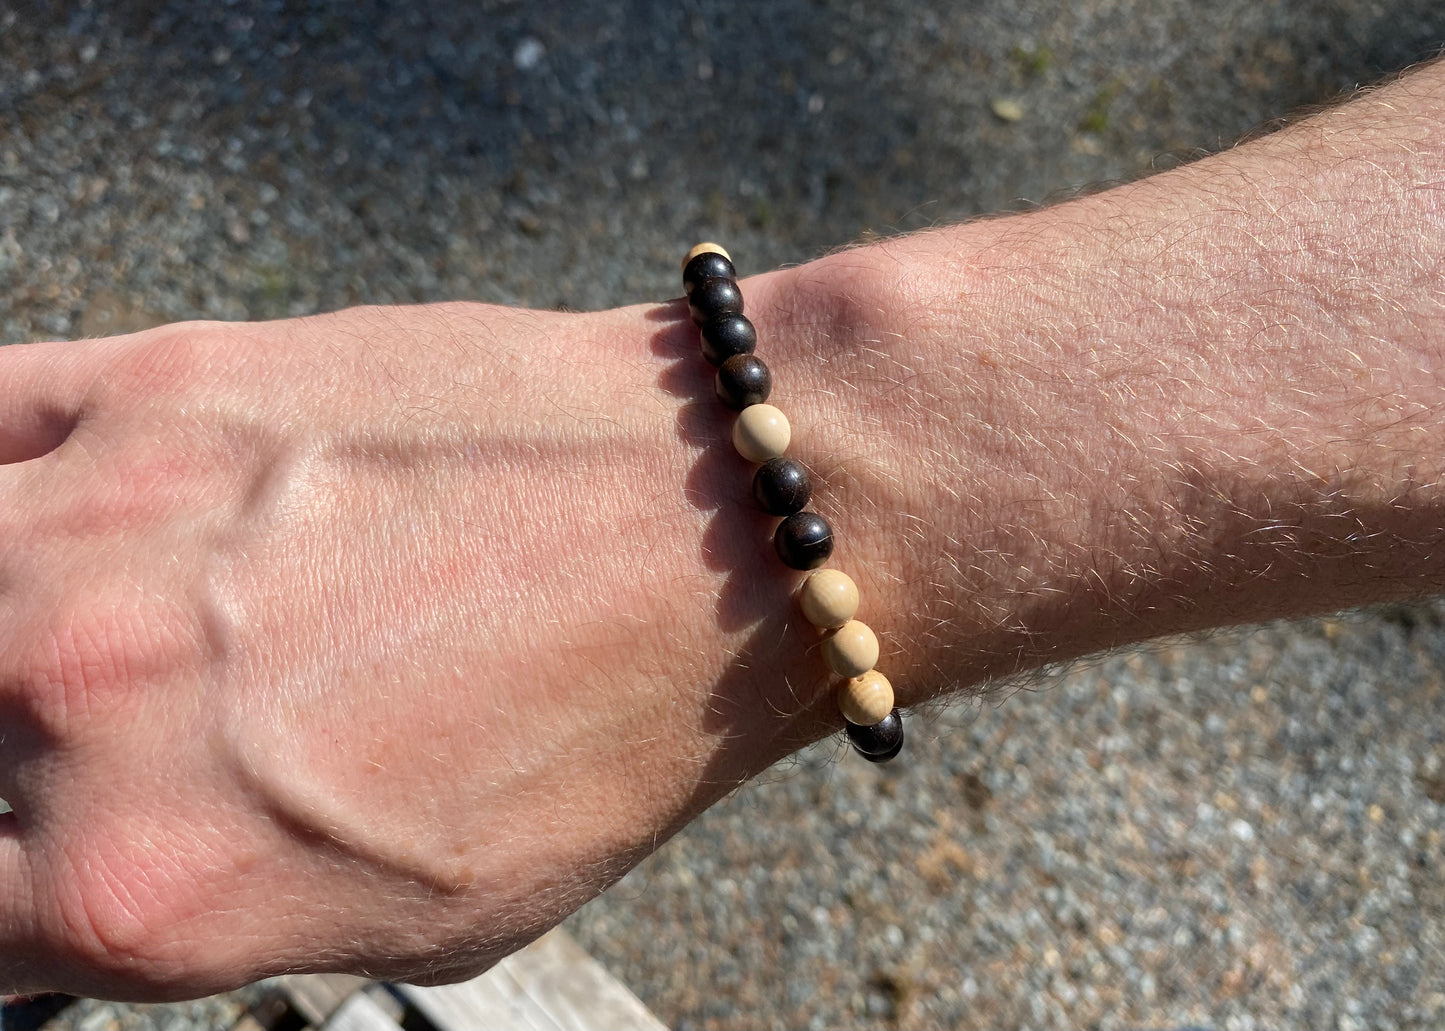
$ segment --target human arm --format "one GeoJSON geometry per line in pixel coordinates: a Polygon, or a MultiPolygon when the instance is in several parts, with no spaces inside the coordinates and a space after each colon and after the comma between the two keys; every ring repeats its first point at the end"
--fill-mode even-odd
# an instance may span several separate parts
{"type": "MultiPolygon", "coordinates": [[[[350,968],[390,977],[461,977],[574,909],[722,793],[838,722],[810,631],[790,608],[794,577],[769,562],[770,521],[758,516],[677,304],[576,317],[463,306],[354,312],[262,326],[180,326],[126,339],[0,351],[7,458],[0,480],[7,502],[0,793],[18,806],[1,851],[6,889],[0,960],[15,985],[125,995],[195,994],[289,967],[350,968]]],[[[816,503],[838,530],[837,562],[861,582],[865,617],[884,637],[884,666],[909,704],[998,675],[1152,635],[1439,590],[1439,288],[1440,74],[1433,67],[1378,95],[1207,162],[1066,206],[852,250],[743,284],[800,456],[822,480],[816,503]]]]}
{"type": "Polygon", "coordinates": [[[1284,131],[1183,168],[1040,212],[924,233],[834,256],[802,270],[805,280],[863,281],[842,291],[850,311],[832,324],[868,326],[862,333],[822,331],[803,346],[828,365],[798,364],[810,390],[844,395],[858,412],[846,427],[803,432],[844,468],[831,515],[845,523],[841,539],[868,538],[865,597],[897,595],[882,607],[911,698],[1162,634],[1291,616],[1437,592],[1443,587],[1441,472],[1445,467],[1445,321],[1442,317],[1441,185],[1445,182],[1445,74],[1437,64],[1284,131]]]}

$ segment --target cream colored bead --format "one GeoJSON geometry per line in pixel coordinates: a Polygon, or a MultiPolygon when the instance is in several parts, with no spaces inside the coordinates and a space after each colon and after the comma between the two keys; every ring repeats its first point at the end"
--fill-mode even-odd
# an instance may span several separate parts
{"type": "Polygon", "coordinates": [[[879,641],[870,627],[856,619],[846,622],[823,641],[822,648],[824,658],[830,668],[839,675],[851,678],[860,676],[875,666],[879,656],[879,641]]]}
{"type": "Polygon", "coordinates": [[[755,404],[741,410],[734,424],[732,438],[737,451],[748,460],[760,464],[784,454],[790,442],[791,431],[788,420],[778,408],[767,404],[755,404]]]}
{"type": "Polygon", "coordinates": [[[831,629],[839,627],[855,616],[860,600],[858,587],[848,575],[836,569],[825,568],[814,571],[805,579],[799,592],[799,603],[805,617],[812,624],[821,629],[831,629]]]}
{"type": "Polygon", "coordinates": [[[711,252],[717,253],[730,261],[730,254],[720,245],[713,242],[703,242],[695,245],[688,252],[682,263],[684,268],[694,258],[700,254],[711,252]]]}
{"type": "Polygon", "coordinates": [[[840,711],[850,723],[861,726],[873,726],[887,717],[894,707],[894,694],[891,684],[885,676],[876,670],[869,670],[858,677],[847,680],[839,689],[837,698],[840,711]]]}

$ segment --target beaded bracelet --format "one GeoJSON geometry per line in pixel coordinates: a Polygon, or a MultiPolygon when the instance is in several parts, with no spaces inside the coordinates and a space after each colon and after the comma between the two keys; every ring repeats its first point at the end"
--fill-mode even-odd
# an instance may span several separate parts
{"type": "Polygon", "coordinates": [[[742,457],[759,465],[752,484],[753,497],[764,512],[782,518],[773,536],[776,554],[789,568],[809,572],[798,593],[801,610],[811,624],[827,633],[821,647],[827,666],[844,679],[836,694],[852,747],[867,760],[881,764],[899,755],[904,741],[903,725],[889,680],[874,668],[879,656],[879,641],[870,627],[854,618],[860,597],[854,581],[839,569],[820,568],[833,551],[832,528],[822,516],[804,509],[811,496],[811,479],[805,467],[784,455],[792,436],[788,421],[781,411],[766,402],[772,387],[770,369],[754,355],[757,331],[743,313],[743,301],[730,257],[723,247],[709,242],[695,245],[683,260],[683,284],[692,320],[699,326],[702,356],[717,369],[714,388],[723,405],[738,412],[731,438],[742,457]]]}

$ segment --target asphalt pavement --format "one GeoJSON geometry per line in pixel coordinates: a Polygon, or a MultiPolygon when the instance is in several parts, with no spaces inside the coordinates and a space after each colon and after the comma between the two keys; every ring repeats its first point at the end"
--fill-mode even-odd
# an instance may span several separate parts
{"type": "MultiPolygon", "coordinates": [[[[274,318],[371,303],[469,298],[546,307],[599,308],[675,295],[677,256],[696,238],[725,239],[745,274],[802,260],[849,241],[1025,206],[1218,150],[1271,119],[1323,103],[1432,54],[1445,39],[1445,6],[1423,0],[982,0],[950,4],[871,0],[393,3],[376,0],[34,3],[0,0],[0,342],[113,333],[172,320],[274,318]]],[[[1437,1028],[1445,1025],[1445,733],[1445,606],[1427,603],[1169,643],[1079,665],[985,701],[962,702],[916,723],[907,762],[881,769],[840,758],[836,742],[812,749],[723,802],[567,924],[584,946],[675,1028],[1437,1028]]],[[[62,1018],[74,1027],[206,1028],[224,1019],[234,999],[185,1007],[75,1006],[62,1018]]]]}

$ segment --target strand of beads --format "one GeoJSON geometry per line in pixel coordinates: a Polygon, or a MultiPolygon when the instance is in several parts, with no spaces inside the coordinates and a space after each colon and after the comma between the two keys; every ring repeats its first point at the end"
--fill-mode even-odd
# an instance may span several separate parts
{"type": "Polygon", "coordinates": [[[785,455],[792,434],[787,418],[775,407],[766,403],[772,388],[770,369],[754,355],[757,332],[743,313],[743,301],[729,253],[716,243],[699,243],[689,251],[683,262],[683,282],[691,317],[700,329],[702,356],[717,369],[714,388],[722,403],[738,413],[731,438],[741,456],[759,465],[752,484],[754,500],[765,513],[782,518],[773,536],[777,555],[789,568],[810,572],[799,592],[800,608],[810,623],[827,633],[821,646],[825,662],[843,681],[836,694],[852,747],[866,759],[882,763],[899,755],[905,736],[890,681],[876,669],[880,644],[871,628],[855,618],[860,596],[854,581],[839,569],[821,568],[833,551],[832,528],[822,516],[804,509],[811,497],[811,480],[805,467],[785,455]]]}

